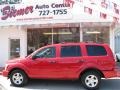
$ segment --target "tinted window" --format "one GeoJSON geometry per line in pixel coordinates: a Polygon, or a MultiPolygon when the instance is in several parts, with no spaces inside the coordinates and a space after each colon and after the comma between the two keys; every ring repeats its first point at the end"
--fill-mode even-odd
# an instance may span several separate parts
{"type": "Polygon", "coordinates": [[[81,56],[81,53],[80,46],[62,46],[61,49],[61,57],[72,57],[81,56]]]}
{"type": "Polygon", "coordinates": [[[39,51],[35,56],[39,57],[40,58],[44,58],[42,57],[47,58],[52,58],[56,56],[55,47],[47,47],[49,48],[45,48],[39,51]]]}
{"type": "Polygon", "coordinates": [[[87,45],[86,48],[87,48],[88,56],[101,56],[104,55],[102,56],[107,55],[107,53],[104,47],[103,46],[91,45],[87,45]]]}

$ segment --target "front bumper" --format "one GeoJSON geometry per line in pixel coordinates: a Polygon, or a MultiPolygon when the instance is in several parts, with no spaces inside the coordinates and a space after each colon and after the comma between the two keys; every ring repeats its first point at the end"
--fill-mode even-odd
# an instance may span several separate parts
{"type": "Polygon", "coordinates": [[[3,69],[2,74],[4,77],[8,77],[8,74],[9,72],[5,70],[4,71],[3,69]]]}

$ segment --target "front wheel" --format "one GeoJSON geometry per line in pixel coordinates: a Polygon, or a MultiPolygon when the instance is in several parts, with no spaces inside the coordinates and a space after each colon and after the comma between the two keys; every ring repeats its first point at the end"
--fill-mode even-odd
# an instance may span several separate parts
{"type": "Polygon", "coordinates": [[[87,72],[82,75],[81,78],[82,85],[87,89],[90,90],[94,90],[98,89],[101,81],[101,77],[100,76],[97,72],[94,72],[90,71],[92,72],[87,72]]]}
{"type": "Polygon", "coordinates": [[[24,86],[26,83],[27,85],[28,79],[27,75],[23,72],[24,71],[19,70],[15,70],[11,72],[10,76],[10,80],[12,84],[13,85],[19,87],[24,86]]]}

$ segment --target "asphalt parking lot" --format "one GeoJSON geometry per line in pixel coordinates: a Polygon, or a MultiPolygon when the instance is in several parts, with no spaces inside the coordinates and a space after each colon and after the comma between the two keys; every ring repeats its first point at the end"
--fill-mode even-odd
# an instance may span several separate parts
{"type": "MultiPolygon", "coordinates": [[[[9,80],[6,80],[8,79],[2,76],[0,76],[0,90],[85,90],[79,82],[80,81],[63,81],[47,80],[30,80],[30,81],[27,86],[21,87],[15,87],[11,85],[9,80]]],[[[120,78],[115,78],[117,79],[102,80],[101,85],[99,90],[120,90],[120,78]]]]}
{"type": "MultiPolygon", "coordinates": [[[[0,76],[0,90],[85,90],[79,82],[80,81],[57,81],[53,80],[55,81],[51,80],[30,80],[30,81],[27,86],[21,87],[15,87],[11,85],[9,80],[6,80],[8,79],[2,76],[0,76]]],[[[115,79],[103,80],[102,79],[101,85],[99,90],[120,90],[120,78],[113,78],[115,79]]]]}

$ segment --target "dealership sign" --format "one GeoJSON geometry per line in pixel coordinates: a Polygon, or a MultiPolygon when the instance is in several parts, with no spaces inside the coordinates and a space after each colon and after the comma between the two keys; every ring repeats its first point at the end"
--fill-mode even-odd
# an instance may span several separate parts
{"type": "Polygon", "coordinates": [[[71,7],[70,4],[60,3],[52,3],[50,4],[42,4],[26,5],[21,5],[23,4],[17,5],[8,5],[2,6],[1,12],[1,16],[0,21],[10,20],[12,21],[27,20],[42,19],[70,19],[72,16],[70,12],[71,7]]]}
{"type": "Polygon", "coordinates": [[[33,6],[28,6],[24,8],[16,9],[13,5],[12,7],[8,6],[4,6],[6,7],[3,7],[2,12],[1,20],[6,20],[10,18],[14,19],[14,18],[18,16],[22,16],[26,15],[30,13],[33,13],[33,6]]]}
{"type": "Polygon", "coordinates": [[[81,22],[82,19],[84,23],[85,18],[88,22],[95,21],[93,22],[101,20],[108,22],[109,21],[119,21],[120,10],[119,9],[120,6],[110,0],[72,0],[34,0],[1,0],[0,3],[0,26],[9,25],[34,24],[37,22],[38,24],[47,23],[64,23],[68,21],[68,23],[75,22],[81,22]]]}

